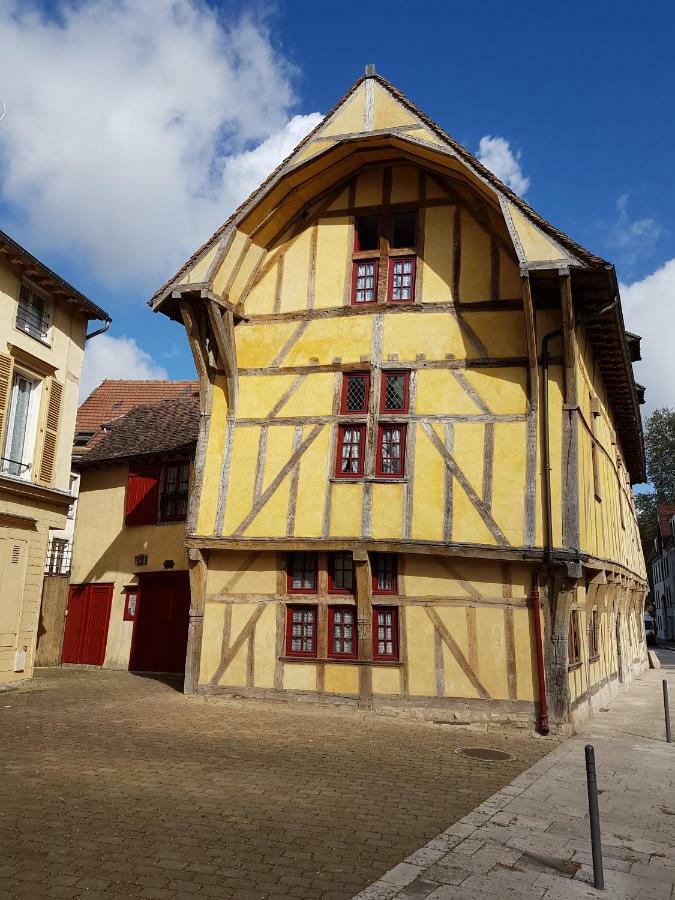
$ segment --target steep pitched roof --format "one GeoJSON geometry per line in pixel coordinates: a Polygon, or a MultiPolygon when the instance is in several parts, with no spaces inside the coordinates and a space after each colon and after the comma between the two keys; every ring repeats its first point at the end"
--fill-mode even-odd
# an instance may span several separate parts
{"type": "Polygon", "coordinates": [[[190,449],[196,442],[199,424],[199,400],[192,395],[181,399],[169,399],[154,404],[137,406],[116,420],[82,459],[76,461],[76,466],[80,469],[103,463],[137,457],[190,449]]]}
{"type": "Polygon", "coordinates": [[[172,278],[168,279],[151,298],[150,304],[157,300],[187,272],[222,238],[226,231],[249,211],[283,175],[340,143],[362,135],[395,132],[399,138],[441,149],[457,157],[484,182],[496,191],[500,198],[521,261],[527,261],[527,238],[522,239],[521,231],[526,232],[522,219],[535,229],[534,253],[544,247],[552,258],[561,258],[561,248],[586,265],[605,267],[608,263],[581,246],[535,211],[472,154],[422,111],[400,91],[379,74],[360,77],[323,119],[229,217],[202,246],[197,249],[172,278]],[[365,89],[368,82],[375,87],[371,90],[365,89]],[[383,111],[378,115],[378,102],[383,111]],[[535,233],[540,232],[540,241],[535,233]]]}

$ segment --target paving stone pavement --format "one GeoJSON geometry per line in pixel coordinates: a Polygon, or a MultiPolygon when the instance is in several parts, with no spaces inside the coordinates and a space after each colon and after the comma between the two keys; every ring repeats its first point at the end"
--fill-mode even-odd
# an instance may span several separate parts
{"type": "Polygon", "coordinates": [[[445,830],[356,896],[358,900],[475,900],[479,898],[603,898],[662,900],[675,897],[675,744],[666,744],[661,679],[668,678],[672,712],[675,720],[675,650],[658,650],[664,668],[643,673],[627,693],[622,693],[594,716],[579,733],[532,766],[458,822],[445,830]],[[593,886],[584,749],[588,742],[595,747],[604,865],[605,891],[596,890],[593,886]]]}
{"type": "Polygon", "coordinates": [[[61,897],[103,900],[132,897],[177,900],[190,897],[284,900],[295,897],[334,900],[351,897],[443,828],[462,817],[559,743],[520,731],[491,731],[401,721],[355,710],[246,700],[187,699],[169,683],[120,672],[58,668],[41,671],[27,688],[0,694],[0,898],[30,900],[61,897]],[[460,744],[507,748],[517,758],[499,766],[464,759],[453,752],[460,744]]]}

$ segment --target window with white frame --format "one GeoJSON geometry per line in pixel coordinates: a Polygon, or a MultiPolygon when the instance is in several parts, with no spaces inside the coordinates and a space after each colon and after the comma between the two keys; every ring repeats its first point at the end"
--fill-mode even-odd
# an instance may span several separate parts
{"type": "Polygon", "coordinates": [[[16,328],[44,342],[49,342],[52,314],[52,304],[50,300],[26,284],[22,284],[20,289],[16,321],[16,328]]]}
{"type": "Polygon", "coordinates": [[[5,441],[2,455],[1,468],[3,473],[30,480],[36,436],[41,382],[15,370],[13,377],[5,441]]]}

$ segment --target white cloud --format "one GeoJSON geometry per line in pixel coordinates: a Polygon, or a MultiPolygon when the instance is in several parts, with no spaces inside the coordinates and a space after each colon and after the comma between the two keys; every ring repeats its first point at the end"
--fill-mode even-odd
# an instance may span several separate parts
{"type": "Polygon", "coordinates": [[[626,328],[642,336],[642,361],[634,365],[636,380],[646,386],[646,403],[642,410],[644,418],[657,407],[675,407],[675,357],[672,346],[672,323],[675,316],[675,257],[640,281],[620,285],[626,328]]]}
{"type": "Polygon", "coordinates": [[[519,195],[524,195],[530,184],[530,179],[523,174],[520,164],[521,154],[519,150],[513,151],[508,140],[500,136],[485,135],[480,140],[477,155],[478,159],[503,182],[519,195]]]}
{"type": "Polygon", "coordinates": [[[15,231],[35,250],[77,255],[103,285],[139,285],[151,291],[203,241],[319,120],[319,115],[288,117],[295,100],[291,83],[293,71],[274,48],[264,23],[246,17],[227,21],[199,0],[90,0],[61,2],[56,16],[46,18],[37,0],[3,0],[0,4],[0,88],[8,110],[0,125],[0,188],[15,231]]]}
{"type": "Polygon", "coordinates": [[[104,334],[87,341],[80,387],[80,401],[84,400],[104,379],[164,379],[168,378],[166,369],[156,364],[150,354],[140,348],[134,339],[126,337],[115,337],[104,334]]]}
{"type": "Polygon", "coordinates": [[[649,253],[653,248],[656,242],[664,233],[664,229],[655,219],[648,217],[633,219],[629,216],[628,205],[630,195],[626,193],[619,197],[616,203],[617,217],[614,223],[610,228],[608,238],[610,245],[616,249],[621,259],[622,267],[630,271],[640,257],[649,253]]]}

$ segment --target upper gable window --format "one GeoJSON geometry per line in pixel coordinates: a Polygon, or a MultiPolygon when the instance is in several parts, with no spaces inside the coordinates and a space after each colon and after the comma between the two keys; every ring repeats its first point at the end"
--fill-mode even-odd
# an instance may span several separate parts
{"type": "Polygon", "coordinates": [[[16,321],[16,328],[44,342],[48,342],[51,324],[52,308],[51,301],[36,292],[26,284],[22,284],[20,290],[16,321]]]}
{"type": "Polygon", "coordinates": [[[352,290],[352,304],[358,304],[375,302],[377,298],[378,264],[377,259],[371,260],[358,260],[354,262],[354,268],[352,290]]]}
{"type": "Polygon", "coordinates": [[[393,213],[391,217],[390,234],[390,247],[393,249],[412,249],[416,247],[417,216],[415,212],[393,213]]]}
{"type": "Polygon", "coordinates": [[[408,303],[414,301],[415,269],[416,259],[410,255],[403,257],[390,257],[388,299],[391,303],[408,303]]]}
{"type": "Polygon", "coordinates": [[[377,216],[362,216],[355,219],[355,239],[354,248],[355,252],[377,250],[379,249],[379,220],[377,216]]]}

